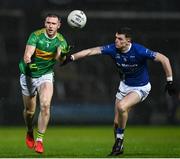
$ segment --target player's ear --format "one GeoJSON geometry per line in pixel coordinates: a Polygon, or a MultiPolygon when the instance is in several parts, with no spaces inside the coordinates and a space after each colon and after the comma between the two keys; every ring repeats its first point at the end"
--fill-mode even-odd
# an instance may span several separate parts
{"type": "Polygon", "coordinates": [[[127,40],[129,42],[131,42],[131,38],[128,37],[127,40]]]}
{"type": "Polygon", "coordinates": [[[58,30],[60,28],[61,24],[60,20],[59,22],[58,20],[58,30]]]}
{"type": "Polygon", "coordinates": [[[44,25],[46,28],[47,24],[47,16],[44,21],[44,25]]]}

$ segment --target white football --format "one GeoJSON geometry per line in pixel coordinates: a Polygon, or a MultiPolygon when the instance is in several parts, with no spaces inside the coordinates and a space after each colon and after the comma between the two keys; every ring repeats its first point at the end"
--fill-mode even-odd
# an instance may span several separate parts
{"type": "Polygon", "coordinates": [[[70,12],[67,18],[67,21],[69,25],[73,28],[82,28],[86,25],[87,19],[87,18],[84,12],[80,10],[74,10],[70,12]]]}

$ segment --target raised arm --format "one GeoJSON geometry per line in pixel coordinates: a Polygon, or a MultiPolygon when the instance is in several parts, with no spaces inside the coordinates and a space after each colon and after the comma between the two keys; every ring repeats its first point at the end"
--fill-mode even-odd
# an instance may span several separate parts
{"type": "Polygon", "coordinates": [[[55,57],[56,60],[61,62],[62,61],[66,60],[65,59],[65,55],[63,58],[61,55],[62,52],[60,47],[58,47],[57,50],[55,57]]]}

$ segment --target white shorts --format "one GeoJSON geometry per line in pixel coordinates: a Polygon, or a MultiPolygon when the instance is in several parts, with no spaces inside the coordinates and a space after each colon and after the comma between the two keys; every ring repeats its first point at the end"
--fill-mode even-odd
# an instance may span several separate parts
{"type": "Polygon", "coordinates": [[[151,84],[149,83],[143,86],[134,87],[126,85],[123,81],[121,81],[117,92],[116,97],[117,98],[120,100],[122,100],[122,98],[126,96],[128,93],[132,92],[136,92],[139,96],[141,100],[141,101],[145,100],[145,99],[148,95],[151,89],[151,84]]]}
{"type": "Polygon", "coordinates": [[[37,78],[32,78],[23,74],[20,75],[20,83],[22,91],[22,94],[28,96],[34,96],[36,95],[40,85],[45,82],[48,82],[53,83],[54,78],[54,74],[53,73],[49,73],[37,78]]]}

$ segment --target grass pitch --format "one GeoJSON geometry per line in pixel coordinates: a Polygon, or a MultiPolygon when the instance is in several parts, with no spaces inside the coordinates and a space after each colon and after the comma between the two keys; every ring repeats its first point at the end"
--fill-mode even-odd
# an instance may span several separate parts
{"type": "MultiPolygon", "coordinates": [[[[114,141],[112,127],[108,126],[85,126],[87,127],[79,126],[63,126],[61,127],[49,127],[45,136],[44,144],[45,150],[44,154],[38,154],[31,150],[26,147],[24,139],[25,137],[25,127],[0,127],[0,157],[3,158],[68,158],[105,158],[111,150],[114,141]]],[[[158,126],[154,127],[150,126],[133,126],[135,127],[127,126],[125,133],[125,140],[124,144],[125,148],[124,154],[118,157],[129,158],[133,157],[141,158],[148,157],[152,158],[156,157],[157,158],[162,157],[164,158],[169,157],[173,158],[176,157],[180,157],[180,127],[168,126],[158,126]]]]}

